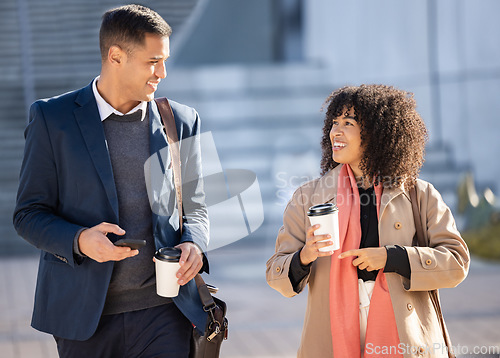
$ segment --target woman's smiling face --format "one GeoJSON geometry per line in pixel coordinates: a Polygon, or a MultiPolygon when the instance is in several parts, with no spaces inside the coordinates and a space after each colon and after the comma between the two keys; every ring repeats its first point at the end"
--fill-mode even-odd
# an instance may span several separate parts
{"type": "Polygon", "coordinates": [[[361,140],[361,129],[355,118],[354,108],[352,107],[348,109],[344,108],[341,115],[333,119],[332,123],[332,127],[330,131],[330,138],[332,146],[332,157],[335,162],[343,164],[349,164],[355,176],[362,176],[362,171],[358,168],[363,157],[363,150],[361,140]]]}

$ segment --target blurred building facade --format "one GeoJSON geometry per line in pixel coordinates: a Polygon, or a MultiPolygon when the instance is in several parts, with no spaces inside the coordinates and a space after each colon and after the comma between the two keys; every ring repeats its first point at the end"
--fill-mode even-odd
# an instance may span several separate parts
{"type": "MultiPolygon", "coordinates": [[[[212,131],[224,168],[247,168],[257,173],[265,207],[265,224],[257,236],[272,246],[281,218],[282,211],[294,188],[302,182],[318,175],[323,102],[332,90],[347,84],[384,83],[414,92],[420,111],[430,130],[430,141],[422,176],[434,183],[452,208],[456,207],[456,186],[462,172],[471,170],[480,184],[500,189],[500,167],[493,160],[500,153],[499,124],[500,102],[495,100],[500,88],[500,24],[496,19],[500,6],[496,0],[429,0],[425,1],[369,0],[342,1],[338,0],[151,0],[141,2],[158,11],[173,27],[171,58],[167,63],[168,77],[160,86],[158,93],[195,107],[201,115],[204,131],[212,131]]],[[[99,73],[98,32],[101,14],[107,9],[121,3],[110,0],[4,0],[0,5],[0,45],[4,52],[0,59],[1,94],[0,149],[0,247],[6,252],[18,252],[23,249],[22,239],[16,237],[11,222],[23,145],[22,132],[26,122],[28,105],[34,100],[85,86],[99,73]]]]}

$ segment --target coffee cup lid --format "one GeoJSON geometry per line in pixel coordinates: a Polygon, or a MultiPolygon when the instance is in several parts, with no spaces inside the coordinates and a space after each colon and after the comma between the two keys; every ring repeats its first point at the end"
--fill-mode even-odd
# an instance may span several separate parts
{"type": "Polygon", "coordinates": [[[316,216],[328,214],[338,210],[338,208],[332,203],[324,203],[326,204],[321,204],[315,205],[310,207],[308,212],[307,215],[310,216],[316,216]]]}
{"type": "Polygon", "coordinates": [[[165,248],[160,248],[155,254],[155,258],[160,260],[167,261],[179,261],[180,256],[182,251],[180,249],[169,247],[163,247],[165,248]]]}

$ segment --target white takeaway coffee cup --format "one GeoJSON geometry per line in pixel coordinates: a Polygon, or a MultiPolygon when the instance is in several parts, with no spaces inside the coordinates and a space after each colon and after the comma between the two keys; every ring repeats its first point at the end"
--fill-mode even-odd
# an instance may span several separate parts
{"type": "Polygon", "coordinates": [[[154,255],[155,259],[156,281],[157,295],[165,297],[176,297],[178,294],[180,286],[177,281],[178,279],[176,275],[180,267],[179,261],[181,254],[181,250],[176,248],[167,247],[161,248],[154,255]]]}
{"type": "Polygon", "coordinates": [[[324,252],[334,251],[340,249],[339,238],[338,208],[333,203],[327,203],[325,204],[319,204],[310,207],[307,214],[309,218],[311,226],[318,224],[321,226],[315,231],[315,235],[323,235],[330,234],[331,239],[326,240],[322,240],[319,242],[332,241],[333,245],[320,248],[319,251],[324,252]]]}

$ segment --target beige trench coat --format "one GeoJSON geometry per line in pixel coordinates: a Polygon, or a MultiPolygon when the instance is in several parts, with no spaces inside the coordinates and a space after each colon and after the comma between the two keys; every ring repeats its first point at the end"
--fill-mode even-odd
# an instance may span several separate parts
{"type": "MultiPolygon", "coordinates": [[[[435,310],[429,297],[428,290],[443,288],[454,287],[464,280],[468,272],[470,258],[468,249],[456,227],[453,216],[436,189],[430,184],[419,179],[416,184],[418,201],[425,234],[430,240],[430,247],[412,247],[412,240],[415,234],[415,229],[409,193],[400,188],[384,189],[382,194],[379,218],[379,234],[380,246],[397,244],[406,247],[411,269],[411,281],[395,273],[386,273],[387,281],[394,311],[400,342],[398,349],[406,357],[447,357],[445,345],[435,310]]],[[[306,228],[310,226],[306,212],[310,206],[326,202],[335,198],[337,191],[337,180],[341,165],[318,179],[313,180],[297,188],[284,213],[284,223],[279,231],[276,243],[276,252],[267,262],[266,276],[268,284],[286,297],[291,297],[297,294],[293,289],[288,275],[292,255],[304,246],[306,228]]],[[[329,306],[329,280],[331,257],[320,257],[312,264],[310,274],[299,284],[301,292],[308,284],[308,300],[298,357],[316,358],[333,357],[330,323],[329,306]]],[[[382,354],[384,347],[373,347],[373,353],[377,348],[382,354]]]]}

